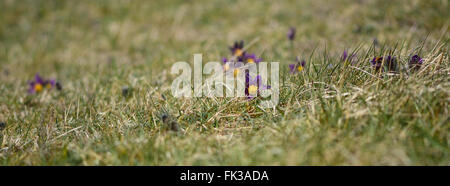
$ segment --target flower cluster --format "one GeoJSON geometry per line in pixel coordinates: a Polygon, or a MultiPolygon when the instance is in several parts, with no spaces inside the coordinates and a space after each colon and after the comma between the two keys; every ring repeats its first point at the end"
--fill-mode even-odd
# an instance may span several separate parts
{"type": "Polygon", "coordinates": [[[262,59],[257,57],[254,53],[248,53],[245,51],[244,50],[244,42],[242,41],[237,41],[230,47],[229,48],[232,54],[232,57],[229,59],[225,57],[222,60],[224,64],[228,63],[229,62],[237,62],[250,63],[254,63],[258,64],[262,59]]]}
{"type": "MultiPolygon", "coordinates": [[[[301,62],[297,56],[295,60],[297,62],[290,64],[289,65],[290,73],[292,74],[296,74],[300,72],[305,68],[306,62],[305,60],[301,60],[301,62]]],[[[292,43],[295,38],[296,32],[296,28],[291,26],[287,33],[287,37],[290,42],[292,43]]]]}
{"type": "MultiPolygon", "coordinates": [[[[244,41],[236,41],[233,45],[229,47],[232,57],[228,58],[226,57],[222,58],[223,68],[224,72],[232,72],[235,78],[241,71],[241,67],[248,63],[254,63],[258,65],[262,60],[262,58],[258,57],[253,53],[248,53],[244,49],[244,41]]],[[[258,82],[260,82],[260,77],[258,76],[253,78],[248,72],[245,72],[245,76],[246,80],[245,85],[245,94],[249,97],[251,97],[250,94],[257,93],[262,87],[267,88],[267,86],[260,85],[258,82]]]]}
{"type": "Polygon", "coordinates": [[[45,89],[51,90],[54,86],[57,90],[61,90],[62,88],[61,84],[55,80],[53,79],[51,79],[47,80],[43,78],[38,74],[36,74],[34,80],[28,82],[29,86],[28,93],[32,94],[41,92],[45,89]]]}

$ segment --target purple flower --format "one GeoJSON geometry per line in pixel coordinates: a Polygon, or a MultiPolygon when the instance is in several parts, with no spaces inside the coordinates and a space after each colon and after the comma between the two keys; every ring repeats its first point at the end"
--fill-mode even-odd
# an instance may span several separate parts
{"type": "Polygon", "coordinates": [[[247,63],[255,63],[257,64],[263,60],[261,58],[257,58],[255,54],[245,54],[245,55],[244,59],[245,58],[244,62],[247,63]]]}
{"type": "Polygon", "coordinates": [[[44,86],[43,87],[44,82],[42,78],[38,75],[40,74],[36,74],[34,80],[30,81],[29,83],[29,87],[28,92],[30,93],[34,93],[42,91],[44,86]]]}
{"type": "Polygon", "coordinates": [[[287,34],[287,38],[291,41],[293,41],[295,39],[296,29],[295,27],[291,27],[288,32],[287,34]]]}
{"type": "Polygon", "coordinates": [[[373,67],[374,67],[377,72],[380,71],[381,67],[382,67],[383,57],[375,57],[370,61],[373,67]]]}
{"type": "Polygon", "coordinates": [[[298,62],[291,64],[289,64],[290,72],[291,74],[295,74],[302,71],[304,68],[306,64],[306,61],[304,60],[301,61],[301,63],[297,57],[296,60],[298,62]]]}
{"type": "Polygon", "coordinates": [[[408,64],[410,69],[419,70],[423,63],[423,59],[420,56],[416,54],[417,55],[412,56],[409,62],[409,64],[408,64]]]}
{"type": "Polygon", "coordinates": [[[356,54],[352,53],[349,57],[347,50],[344,50],[344,51],[341,56],[341,61],[346,62],[344,61],[348,61],[352,63],[353,64],[356,58],[356,54]]]}
{"type": "Polygon", "coordinates": [[[230,51],[231,51],[233,56],[235,56],[239,57],[244,56],[245,52],[244,50],[243,52],[244,42],[242,40],[240,41],[235,41],[233,45],[234,46],[229,47],[230,51]]]}
{"type": "Polygon", "coordinates": [[[48,80],[44,80],[39,74],[36,74],[34,80],[33,80],[28,83],[29,85],[28,93],[32,94],[41,92],[42,91],[46,88],[48,89],[52,89],[55,85],[57,89],[61,91],[62,87],[60,83],[53,79],[48,80]]]}
{"type": "Polygon", "coordinates": [[[258,91],[258,82],[260,77],[259,75],[254,78],[249,78],[249,82],[248,84],[247,91],[249,96],[256,95],[258,91]]]}
{"type": "Polygon", "coordinates": [[[245,93],[247,97],[248,98],[250,99],[255,97],[260,91],[270,89],[270,86],[266,85],[263,84],[260,74],[259,76],[258,74],[255,78],[251,78],[249,74],[247,72],[246,77],[246,84],[245,93]]]}
{"type": "Polygon", "coordinates": [[[342,54],[341,59],[342,61],[346,61],[348,56],[348,54],[346,50],[344,50],[344,52],[342,54]]]}
{"type": "Polygon", "coordinates": [[[388,55],[390,56],[384,57],[386,58],[381,57],[377,57],[373,58],[371,62],[373,66],[377,72],[381,70],[382,70],[383,60],[384,58],[384,64],[386,67],[388,71],[396,71],[397,66],[397,62],[395,57],[388,55]]]}

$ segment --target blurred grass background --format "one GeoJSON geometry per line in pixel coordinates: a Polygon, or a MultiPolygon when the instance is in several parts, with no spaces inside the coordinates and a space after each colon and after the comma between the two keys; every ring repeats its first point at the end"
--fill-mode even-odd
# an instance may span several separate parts
{"type": "MultiPolygon", "coordinates": [[[[7,123],[0,149],[0,162],[4,165],[196,165],[317,165],[326,164],[367,165],[380,164],[397,165],[401,164],[412,165],[422,164],[449,165],[448,104],[448,41],[449,5],[447,0],[408,0],[264,1],[87,1],[2,0],[0,4],[0,120],[7,123]],[[282,101],[277,112],[257,110],[255,104],[240,100],[227,104],[226,99],[217,104],[209,99],[179,101],[169,95],[172,77],[168,73],[169,66],[178,61],[192,62],[193,53],[203,53],[203,62],[216,61],[229,54],[228,47],[236,40],[255,41],[250,49],[267,61],[278,61],[285,65],[295,60],[285,35],[290,26],[297,27],[297,36],[294,43],[294,55],[308,59],[308,64],[321,65],[338,60],[343,50],[360,48],[368,50],[374,41],[387,48],[400,45],[397,55],[405,60],[412,53],[420,50],[422,56],[428,56],[428,62],[435,61],[445,70],[434,68],[428,73],[440,72],[436,75],[415,79],[388,79],[381,83],[368,77],[348,76],[341,81],[339,73],[317,72],[291,86],[306,91],[312,87],[306,82],[323,81],[337,86],[338,91],[348,92],[355,97],[317,101],[322,93],[312,91],[309,96],[290,90],[282,93],[282,101]],[[36,73],[62,81],[63,92],[52,91],[37,95],[27,95],[27,83],[36,73]],[[163,108],[167,108],[184,129],[183,136],[162,131],[159,116],[163,108]],[[132,98],[124,99],[121,95],[122,86],[133,87],[132,98]],[[359,93],[351,92],[361,88],[359,93]]],[[[368,55],[361,64],[369,69],[368,55]]],[[[319,87],[323,91],[329,91],[329,87],[319,87]]]]}

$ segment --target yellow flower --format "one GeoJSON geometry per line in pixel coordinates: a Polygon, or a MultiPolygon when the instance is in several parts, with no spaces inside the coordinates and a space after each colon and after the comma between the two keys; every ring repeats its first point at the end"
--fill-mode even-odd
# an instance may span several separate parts
{"type": "Polygon", "coordinates": [[[250,85],[248,89],[249,94],[254,95],[257,93],[258,87],[255,85],[250,85]]]}
{"type": "Polygon", "coordinates": [[[37,83],[34,87],[35,92],[39,92],[42,91],[43,87],[42,84],[37,83]]]}
{"type": "Polygon", "coordinates": [[[299,72],[303,70],[303,68],[300,64],[299,67],[297,69],[299,72]]]}
{"type": "Polygon", "coordinates": [[[249,63],[254,63],[254,59],[252,58],[248,58],[247,61],[249,63]]]}

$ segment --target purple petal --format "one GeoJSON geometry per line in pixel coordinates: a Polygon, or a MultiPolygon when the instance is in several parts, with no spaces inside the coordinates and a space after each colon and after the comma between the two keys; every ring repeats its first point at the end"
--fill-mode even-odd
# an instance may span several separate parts
{"type": "Polygon", "coordinates": [[[344,61],[347,59],[348,55],[347,51],[345,49],[341,57],[341,60],[344,61]]]}
{"type": "Polygon", "coordinates": [[[42,78],[42,77],[39,76],[39,74],[36,74],[35,77],[35,82],[41,84],[45,83],[44,82],[42,78]]]}
{"type": "Polygon", "coordinates": [[[290,71],[291,73],[295,73],[296,72],[295,69],[296,64],[289,64],[290,71]]]}
{"type": "Polygon", "coordinates": [[[56,82],[56,80],[54,79],[49,80],[47,83],[49,83],[52,87],[55,86],[56,82]]]}
{"type": "Polygon", "coordinates": [[[34,87],[36,83],[34,82],[29,82],[29,86],[28,93],[32,94],[36,92],[35,91],[34,87]]]}
{"type": "Polygon", "coordinates": [[[227,63],[228,61],[229,60],[225,57],[223,57],[222,60],[223,64],[227,63]]]}

